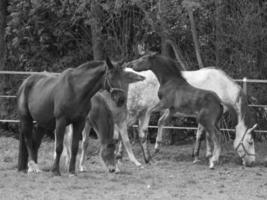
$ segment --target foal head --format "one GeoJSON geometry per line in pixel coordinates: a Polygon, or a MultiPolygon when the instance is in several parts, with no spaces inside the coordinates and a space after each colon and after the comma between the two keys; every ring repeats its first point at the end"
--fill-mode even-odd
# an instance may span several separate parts
{"type": "Polygon", "coordinates": [[[115,153],[115,143],[111,143],[107,144],[101,145],[100,154],[100,156],[105,166],[108,170],[108,171],[112,173],[115,172],[116,166],[115,162],[116,162],[115,156],[114,151],[115,153]]]}
{"type": "Polygon", "coordinates": [[[130,63],[130,67],[131,67],[136,71],[140,72],[141,71],[150,70],[153,66],[152,59],[157,55],[159,54],[154,52],[153,52],[149,52],[151,53],[148,53],[138,59],[134,60],[131,62],[130,63]]]}
{"type": "Polygon", "coordinates": [[[176,61],[166,56],[158,54],[159,53],[153,52],[149,52],[149,53],[137,59],[130,62],[130,66],[136,71],[141,71],[152,70],[153,72],[158,78],[161,83],[163,83],[171,78],[174,78],[180,80],[185,81],[181,73],[181,67],[180,65],[176,63],[176,61]]]}
{"type": "Polygon", "coordinates": [[[105,89],[107,89],[111,94],[111,96],[114,102],[116,102],[117,106],[119,107],[125,104],[126,96],[125,94],[127,90],[128,84],[135,82],[144,80],[145,78],[142,76],[138,74],[131,71],[126,70],[122,65],[122,63],[119,63],[113,64],[107,56],[106,63],[109,69],[106,73],[106,79],[104,85],[105,89]]]}

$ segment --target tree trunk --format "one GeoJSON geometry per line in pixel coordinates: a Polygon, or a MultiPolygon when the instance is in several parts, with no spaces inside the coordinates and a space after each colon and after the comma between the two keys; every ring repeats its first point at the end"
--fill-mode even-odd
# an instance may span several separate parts
{"type": "Polygon", "coordinates": [[[104,51],[103,40],[101,30],[101,26],[99,18],[100,18],[99,13],[101,10],[101,6],[94,0],[91,3],[91,10],[93,17],[93,19],[91,25],[92,42],[93,50],[93,54],[94,60],[103,60],[105,56],[104,55],[104,51]]]}
{"type": "MultiPolygon", "coordinates": [[[[6,60],[6,50],[5,31],[6,24],[7,8],[7,0],[0,0],[0,70],[4,70],[6,67],[5,68],[6,60]]],[[[7,113],[7,100],[3,98],[0,98],[0,119],[2,119],[6,117],[7,113]]],[[[7,80],[6,76],[2,75],[0,75],[0,94],[3,95],[4,93],[4,88],[6,88],[7,82],[6,82],[7,80]]]]}
{"type": "MultiPolygon", "coordinates": [[[[265,75],[265,76],[261,78],[266,78],[267,70],[267,68],[263,65],[265,65],[265,57],[263,53],[266,49],[265,38],[260,35],[259,34],[258,43],[258,47],[256,55],[256,64],[257,68],[261,70],[263,75],[265,75]]],[[[262,29],[264,25],[263,24],[264,19],[263,8],[263,0],[259,0],[258,3],[259,3],[260,15],[260,23],[262,29]]]]}
{"type": "Polygon", "coordinates": [[[167,23],[164,17],[164,13],[167,13],[166,3],[163,2],[163,0],[160,0],[158,4],[158,19],[160,20],[160,24],[161,28],[160,27],[161,43],[161,54],[167,56],[171,57],[172,59],[176,59],[181,66],[182,70],[186,70],[185,60],[183,57],[180,49],[176,43],[170,39],[168,32],[168,30],[167,23]]]}
{"type": "Polygon", "coordinates": [[[204,66],[201,58],[200,51],[200,47],[198,39],[197,34],[195,23],[193,15],[193,11],[191,7],[187,6],[186,7],[187,11],[188,11],[191,27],[192,34],[193,36],[193,40],[195,47],[196,55],[199,67],[199,68],[203,68],[204,66]]]}
{"type": "Polygon", "coordinates": [[[5,32],[6,23],[7,9],[7,0],[1,0],[0,3],[0,70],[3,70],[5,68],[6,54],[6,49],[5,32]]]}
{"type": "Polygon", "coordinates": [[[215,54],[216,58],[215,65],[217,68],[220,64],[220,31],[221,27],[220,18],[220,14],[221,0],[217,0],[215,1],[216,9],[216,19],[215,21],[216,25],[215,23],[216,34],[215,32],[216,38],[215,54]]]}

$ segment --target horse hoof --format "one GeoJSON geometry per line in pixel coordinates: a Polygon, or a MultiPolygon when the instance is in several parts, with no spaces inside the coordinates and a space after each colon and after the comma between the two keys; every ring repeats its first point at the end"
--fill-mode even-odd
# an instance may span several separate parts
{"type": "Polygon", "coordinates": [[[208,158],[212,157],[212,153],[207,153],[206,156],[206,158],[208,158]]]}
{"type": "Polygon", "coordinates": [[[60,171],[56,170],[52,170],[52,175],[55,176],[61,176],[61,175],[60,171]]]}
{"type": "Polygon", "coordinates": [[[28,171],[26,172],[31,173],[40,173],[41,171],[38,166],[34,161],[29,161],[28,166],[28,171]]]}
{"type": "Polygon", "coordinates": [[[79,171],[80,172],[87,172],[87,168],[84,166],[80,166],[79,171]]]}
{"type": "Polygon", "coordinates": [[[136,163],[135,161],[135,165],[138,167],[141,167],[143,165],[141,163],[137,161],[136,163]]]}
{"type": "Polygon", "coordinates": [[[160,152],[160,150],[161,149],[157,148],[154,150],[154,154],[156,154],[160,152]]]}
{"type": "Polygon", "coordinates": [[[119,174],[121,171],[118,166],[116,166],[115,171],[114,173],[117,174],[119,174]]]}
{"type": "Polygon", "coordinates": [[[215,168],[214,163],[212,163],[209,165],[209,169],[214,170],[215,168]]]}
{"type": "Polygon", "coordinates": [[[121,160],[122,158],[122,154],[116,154],[115,159],[117,160],[121,160]]]}
{"type": "Polygon", "coordinates": [[[75,173],[69,173],[69,177],[74,177],[78,175],[75,173]]]}
{"type": "Polygon", "coordinates": [[[193,164],[196,164],[200,162],[200,159],[196,158],[195,160],[194,158],[193,164]]]}
{"type": "Polygon", "coordinates": [[[213,166],[209,166],[209,169],[214,170],[216,168],[213,166]]]}

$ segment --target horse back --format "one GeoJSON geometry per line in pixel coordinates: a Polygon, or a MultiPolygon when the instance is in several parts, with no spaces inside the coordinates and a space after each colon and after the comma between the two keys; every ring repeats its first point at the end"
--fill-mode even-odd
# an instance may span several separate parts
{"type": "Polygon", "coordinates": [[[41,74],[36,74],[32,75],[25,79],[19,88],[17,94],[17,99],[18,111],[20,115],[29,115],[28,101],[32,90],[39,81],[47,78],[49,75],[46,74],[48,73],[39,73],[41,74]]]}
{"type": "Polygon", "coordinates": [[[26,117],[29,119],[34,120],[40,123],[40,124],[45,123],[51,122],[53,119],[52,115],[53,111],[53,105],[49,102],[51,102],[50,97],[51,97],[52,89],[55,84],[57,75],[53,75],[46,73],[42,73],[36,74],[30,76],[24,80],[18,91],[17,98],[18,113],[20,117],[26,117]]]}

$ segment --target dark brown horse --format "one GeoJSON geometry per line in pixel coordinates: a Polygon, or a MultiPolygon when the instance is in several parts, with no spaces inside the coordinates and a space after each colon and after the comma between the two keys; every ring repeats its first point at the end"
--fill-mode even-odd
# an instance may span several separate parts
{"type": "MultiPolygon", "coordinates": [[[[218,161],[221,150],[220,144],[218,140],[219,131],[218,122],[222,116],[223,110],[219,97],[213,92],[196,88],[190,85],[183,77],[176,65],[175,61],[164,56],[153,53],[151,53],[131,62],[134,70],[139,71],[149,70],[153,71],[160,83],[158,94],[160,101],[153,109],[153,111],[169,110],[164,115],[165,121],[171,118],[169,117],[176,115],[193,116],[197,117],[197,121],[204,130],[208,133],[207,136],[209,140],[213,139],[214,145],[214,149],[212,157],[211,156],[209,168],[214,168],[215,163],[218,161]]],[[[162,127],[162,124],[158,125],[162,127]]]]}
{"type": "Polygon", "coordinates": [[[73,135],[72,150],[69,168],[69,173],[75,173],[75,165],[80,136],[85,124],[85,119],[91,107],[90,99],[98,91],[102,88],[108,90],[111,94],[113,99],[120,104],[124,103],[125,97],[123,90],[119,89],[121,84],[120,77],[121,73],[114,67],[108,58],[106,61],[93,61],[85,63],[74,69],[68,69],[58,75],[46,73],[42,73],[28,77],[22,84],[19,89],[17,97],[18,108],[18,112],[21,123],[20,142],[18,164],[18,171],[26,170],[28,165],[28,172],[39,172],[40,170],[37,164],[37,159],[38,149],[40,145],[43,134],[47,131],[51,132],[55,130],[55,140],[56,154],[52,170],[53,174],[60,175],[59,162],[63,147],[63,141],[66,125],[73,124],[73,135]],[[33,138],[32,130],[34,120],[38,125],[38,131],[33,138]]]}
{"type": "MultiPolygon", "coordinates": [[[[86,155],[86,151],[88,146],[90,130],[93,128],[97,134],[99,139],[100,145],[100,156],[103,161],[106,168],[110,171],[114,171],[114,154],[115,146],[110,144],[113,139],[118,140],[119,134],[117,130],[115,132],[115,126],[119,126],[117,122],[127,117],[126,112],[126,104],[118,106],[115,101],[113,101],[110,93],[106,91],[102,91],[96,93],[91,99],[91,109],[87,117],[84,129],[82,133],[82,142],[81,149],[82,149],[80,158],[79,167],[79,171],[87,171],[84,163],[86,155]]],[[[144,80],[144,77],[138,74],[131,71],[126,71],[124,68],[122,71],[121,84],[122,88],[126,91],[129,84],[139,81],[144,80]]],[[[71,153],[72,134],[73,134],[72,126],[68,126],[64,140],[64,147],[66,151],[66,166],[68,165],[71,153]]],[[[127,136],[127,131],[125,132],[119,132],[122,139],[126,133],[127,136]]],[[[120,168],[116,167],[116,171],[118,172],[120,168]]],[[[120,63],[116,66],[119,67],[120,63]]]]}

